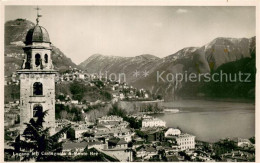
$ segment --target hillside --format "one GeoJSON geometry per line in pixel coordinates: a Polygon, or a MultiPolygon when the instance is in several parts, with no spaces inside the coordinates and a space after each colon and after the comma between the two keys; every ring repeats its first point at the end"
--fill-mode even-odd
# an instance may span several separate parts
{"type": "MultiPolygon", "coordinates": [[[[255,37],[249,38],[228,38],[220,37],[203,46],[199,47],[189,47],[182,49],[175,53],[164,58],[160,58],[150,55],[144,55],[133,57],[104,56],[99,54],[93,55],[79,65],[80,67],[87,70],[91,73],[108,72],[108,74],[113,73],[119,74],[123,72],[126,76],[126,82],[138,88],[144,88],[149,90],[154,93],[159,93],[165,95],[171,99],[180,96],[196,96],[201,91],[199,91],[201,83],[180,82],[175,80],[175,79],[169,82],[161,81],[163,80],[157,81],[158,74],[163,73],[162,78],[166,79],[168,73],[176,74],[177,73],[186,74],[197,73],[195,74],[204,73],[209,73],[214,72],[221,67],[221,65],[228,63],[232,64],[236,64],[236,62],[244,58],[251,58],[251,54],[250,52],[255,46],[255,37]],[[136,70],[140,72],[139,78],[132,75],[136,70]],[[141,75],[144,71],[148,71],[149,75],[145,77],[141,75]],[[183,91],[188,88],[189,88],[189,91],[183,91]]],[[[255,65],[250,65],[254,68],[255,68],[255,65]]],[[[235,71],[239,71],[238,67],[235,71]]]]}
{"type": "MultiPolygon", "coordinates": [[[[4,51],[5,59],[5,76],[10,76],[12,72],[13,72],[20,68],[24,57],[23,49],[24,43],[25,38],[28,31],[30,29],[34,26],[34,23],[24,19],[15,19],[17,20],[7,21],[5,24],[5,47],[4,51]]],[[[74,67],[72,68],[77,67],[77,65],[71,61],[71,59],[65,56],[65,54],[56,47],[53,44],[52,60],[56,70],[62,71],[67,70],[69,66],[74,67]]]]}
{"type": "Polygon", "coordinates": [[[237,79],[238,81],[227,82],[225,81],[221,83],[219,82],[213,82],[205,83],[200,86],[200,91],[204,93],[206,95],[210,97],[217,97],[226,98],[224,97],[233,98],[245,98],[254,100],[255,96],[255,85],[256,66],[255,68],[256,63],[256,59],[255,42],[255,38],[252,45],[251,43],[251,47],[252,46],[250,49],[251,58],[247,57],[239,59],[239,60],[227,63],[224,64],[220,66],[215,70],[211,73],[220,73],[220,72],[228,74],[232,74],[234,75],[230,78],[235,79],[237,79]],[[241,76],[241,80],[247,82],[241,82],[240,83],[239,78],[238,74],[236,77],[234,76],[239,73],[238,72],[245,74],[247,75],[241,76]]]}

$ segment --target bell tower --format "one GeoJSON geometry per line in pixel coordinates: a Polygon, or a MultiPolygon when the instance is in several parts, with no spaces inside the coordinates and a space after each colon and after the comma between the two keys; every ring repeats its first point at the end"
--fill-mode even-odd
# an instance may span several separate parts
{"type": "Polygon", "coordinates": [[[51,44],[47,30],[43,27],[39,25],[39,17],[42,17],[38,14],[39,9],[37,6],[37,18],[36,20],[37,24],[33,28],[29,30],[26,36],[24,51],[25,55],[23,62],[22,68],[17,71],[20,77],[20,134],[22,134],[26,126],[24,123],[28,123],[31,118],[37,118],[38,114],[48,109],[48,113],[45,118],[44,127],[50,127],[50,133],[54,135],[55,129],[55,76],[56,72],[53,67],[51,56],[52,49],[51,44]]]}

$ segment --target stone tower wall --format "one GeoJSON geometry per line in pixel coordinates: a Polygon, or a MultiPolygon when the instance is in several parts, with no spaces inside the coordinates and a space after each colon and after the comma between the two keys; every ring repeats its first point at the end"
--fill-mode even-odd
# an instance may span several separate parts
{"type": "Polygon", "coordinates": [[[52,72],[33,72],[27,73],[29,72],[25,73],[21,73],[20,76],[20,108],[20,115],[21,133],[24,131],[25,127],[24,123],[28,123],[31,118],[33,118],[33,110],[34,106],[38,104],[42,105],[43,109],[43,111],[48,110],[48,114],[45,118],[45,121],[44,126],[47,127],[51,127],[51,134],[55,133],[54,132],[55,122],[55,74],[52,72]],[[36,82],[41,82],[43,86],[43,95],[33,95],[33,84],[36,82]]]}

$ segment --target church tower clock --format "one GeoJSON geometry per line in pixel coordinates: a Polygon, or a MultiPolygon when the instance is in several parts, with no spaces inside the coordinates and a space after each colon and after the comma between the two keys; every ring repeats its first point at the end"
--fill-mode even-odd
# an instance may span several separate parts
{"type": "MultiPolygon", "coordinates": [[[[50,134],[54,134],[55,130],[55,76],[56,72],[53,66],[51,56],[52,49],[51,44],[47,30],[43,27],[39,25],[39,18],[41,15],[37,14],[37,23],[33,28],[29,30],[26,36],[25,45],[24,49],[25,57],[21,70],[17,70],[20,77],[20,134],[22,134],[26,126],[24,123],[28,123],[31,118],[37,118],[40,112],[47,110],[49,111],[45,118],[44,127],[50,127],[50,134]]],[[[36,10],[39,10],[38,6],[36,10]]]]}

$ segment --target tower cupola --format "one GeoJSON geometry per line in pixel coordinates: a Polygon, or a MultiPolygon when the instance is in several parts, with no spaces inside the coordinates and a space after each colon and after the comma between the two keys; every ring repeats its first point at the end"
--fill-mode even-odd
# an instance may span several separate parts
{"type": "MultiPolygon", "coordinates": [[[[28,31],[24,42],[26,46],[24,47],[25,57],[24,61],[23,62],[22,69],[37,70],[52,70],[53,66],[51,56],[51,51],[52,49],[50,40],[49,35],[46,29],[43,27],[39,25],[39,19],[41,16],[37,11],[37,18],[36,20],[37,24],[32,28],[28,31]]],[[[37,8],[38,12],[39,8],[37,8]]]]}

